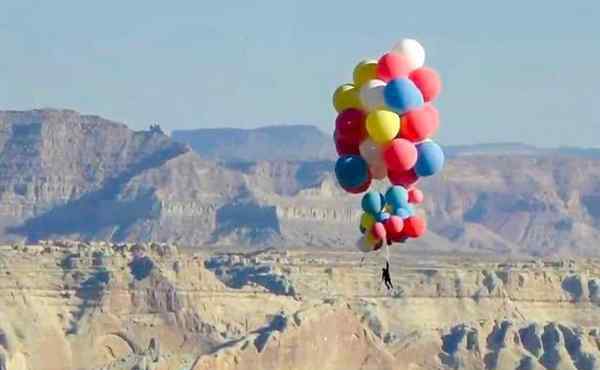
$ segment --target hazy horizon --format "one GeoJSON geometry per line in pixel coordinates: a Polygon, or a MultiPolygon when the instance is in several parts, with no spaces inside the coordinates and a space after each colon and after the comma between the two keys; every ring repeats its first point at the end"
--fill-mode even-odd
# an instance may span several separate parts
{"type": "Polygon", "coordinates": [[[379,3],[379,11],[365,17],[365,8],[337,0],[325,3],[309,1],[276,2],[268,1],[230,5],[189,2],[139,5],[112,1],[88,4],[59,1],[50,3],[8,0],[0,17],[0,41],[3,45],[0,74],[4,89],[0,89],[0,109],[67,108],[121,122],[135,129],[143,129],[156,122],[167,130],[218,127],[250,128],[285,123],[317,125],[323,132],[331,132],[335,115],[331,103],[331,93],[339,85],[350,80],[353,66],[362,59],[377,57],[403,36],[419,39],[428,52],[427,64],[439,70],[446,86],[437,104],[443,122],[437,139],[444,145],[478,144],[496,142],[519,142],[544,147],[596,147],[600,133],[600,110],[594,100],[600,81],[600,45],[593,35],[600,35],[600,3],[590,1],[554,4],[540,1],[491,3],[379,3]]]}

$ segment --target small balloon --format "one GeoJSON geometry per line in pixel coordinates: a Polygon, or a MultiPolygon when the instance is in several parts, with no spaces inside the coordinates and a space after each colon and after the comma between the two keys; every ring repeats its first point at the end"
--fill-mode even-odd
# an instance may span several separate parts
{"type": "Polygon", "coordinates": [[[378,240],[385,240],[387,239],[386,230],[384,224],[380,222],[377,222],[373,227],[373,236],[378,240]]]}
{"type": "Polygon", "coordinates": [[[351,108],[360,109],[361,107],[360,99],[359,94],[359,89],[352,84],[344,84],[336,89],[333,96],[333,105],[337,112],[341,112],[347,109],[351,108]]]}
{"type": "Polygon", "coordinates": [[[396,138],[391,141],[391,143],[386,146],[383,152],[383,158],[388,169],[394,171],[406,171],[414,167],[414,166],[417,161],[417,150],[414,144],[406,139],[396,138]]]}
{"type": "Polygon", "coordinates": [[[376,80],[369,80],[361,87],[359,95],[360,95],[361,103],[365,110],[369,112],[374,110],[381,109],[385,109],[385,100],[383,95],[386,83],[380,80],[374,79],[376,80]]]}
{"type": "Polygon", "coordinates": [[[413,238],[417,238],[421,236],[426,232],[427,226],[424,218],[417,216],[412,216],[404,220],[404,227],[403,234],[409,237],[413,238]]]}
{"type": "Polygon", "coordinates": [[[410,187],[418,182],[419,178],[413,169],[406,171],[394,171],[388,170],[388,178],[393,185],[399,185],[404,187],[408,189],[410,187]]]}
{"type": "Polygon", "coordinates": [[[366,116],[360,109],[350,108],[345,110],[338,115],[336,119],[336,128],[335,130],[340,137],[346,142],[359,144],[366,138],[367,134],[365,126],[365,122],[366,116]]]}
{"type": "Polygon", "coordinates": [[[412,39],[403,39],[394,46],[392,50],[394,52],[405,56],[409,63],[411,70],[417,69],[422,67],[425,63],[426,54],[424,49],[421,44],[417,41],[412,39]]]}
{"type": "Polygon", "coordinates": [[[422,191],[420,189],[414,188],[408,192],[408,199],[409,203],[414,204],[418,204],[422,203],[424,199],[424,195],[422,191]]]}
{"type": "Polygon", "coordinates": [[[414,169],[416,174],[421,177],[431,176],[439,172],[443,167],[445,159],[443,151],[439,145],[433,141],[427,141],[417,145],[418,158],[414,169]]]}
{"type": "Polygon", "coordinates": [[[398,216],[394,215],[391,216],[391,217],[386,220],[384,224],[386,229],[386,232],[389,238],[393,239],[401,235],[404,227],[404,223],[402,218],[398,216]]]}
{"type": "Polygon", "coordinates": [[[384,95],[386,106],[392,110],[400,114],[403,114],[411,110],[417,109],[423,106],[424,102],[422,94],[414,83],[409,78],[401,78],[392,80],[385,86],[384,95]]]}
{"type": "Polygon", "coordinates": [[[371,230],[376,221],[374,216],[368,213],[363,213],[361,217],[360,226],[366,230],[369,231],[371,230]]]}
{"type": "Polygon", "coordinates": [[[373,179],[379,180],[383,180],[388,176],[387,167],[383,164],[370,164],[369,167],[370,172],[373,179]]]}
{"type": "Polygon", "coordinates": [[[357,242],[356,246],[358,250],[364,253],[368,253],[372,251],[373,251],[373,249],[374,245],[372,245],[367,236],[362,236],[357,242]]]}
{"type": "Polygon", "coordinates": [[[375,143],[371,138],[366,138],[359,146],[359,152],[362,157],[371,165],[382,165],[384,164],[380,146],[375,143]]]}
{"type": "Polygon", "coordinates": [[[395,79],[399,78],[408,77],[411,69],[410,61],[404,55],[393,52],[391,52],[384,55],[379,59],[377,69],[377,78],[385,82],[395,79]]]}
{"type": "Polygon", "coordinates": [[[420,109],[413,110],[406,113],[401,117],[401,127],[400,136],[403,138],[416,143],[421,142],[433,136],[436,132],[439,126],[439,115],[436,109],[431,105],[427,104],[420,109]]]}
{"type": "Polygon", "coordinates": [[[422,67],[411,72],[409,77],[415,84],[421,92],[423,96],[425,102],[429,102],[433,100],[440,94],[442,87],[442,83],[438,73],[434,69],[426,67],[422,67]]]}
{"type": "Polygon", "coordinates": [[[382,223],[386,221],[391,215],[390,213],[381,211],[383,212],[381,212],[375,215],[375,218],[376,222],[380,222],[382,223]]]}
{"type": "Polygon", "coordinates": [[[370,80],[373,80],[377,78],[376,74],[377,68],[377,60],[363,60],[355,67],[353,75],[354,79],[354,85],[359,88],[370,80]]]}
{"type": "Polygon", "coordinates": [[[372,191],[365,194],[362,199],[361,204],[363,211],[374,216],[382,211],[385,203],[383,196],[378,192],[372,191]]]}
{"type": "Polygon", "coordinates": [[[359,188],[366,182],[369,180],[369,176],[368,165],[361,156],[349,155],[338,158],[335,168],[335,173],[339,183],[345,189],[359,188]]]}
{"type": "Polygon", "coordinates": [[[396,137],[400,129],[400,117],[394,112],[383,110],[376,110],[369,113],[367,117],[367,123],[366,125],[367,131],[371,139],[377,144],[386,144],[396,137]]]}
{"type": "Polygon", "coordinates": [[[409,193],[404,187],[395,185],[389,188],[386,192],[385,196],[384,196],[386,204],[391,205],[395,209],[396,209],[408,206],[409,202],[409,193]]]}

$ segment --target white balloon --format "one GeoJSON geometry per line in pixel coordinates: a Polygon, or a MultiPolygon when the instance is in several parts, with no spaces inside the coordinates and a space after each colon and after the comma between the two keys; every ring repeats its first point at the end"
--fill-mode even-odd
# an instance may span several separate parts
{"type": "Polygon", "coordinates": [[[380,80],[374,79],[375,80],[370,80],[362,86],[359,93],[360,99],[362,103],[364,108],[368,111],[372,111],[378,109],[384,108],[385,106],[384,91],[386,84],[385,82],[380,80]]]}
{"type": "Polygon", "coordinates": [[[417,69],[422,67],[425,63],[426,54],[424,49],[421,44],[417,41],[413,39],[404,39],[399,42],[393,47],[392,51],[403,55],[407,57],[409,61],[412,70],[417,69]]]}
{"type": "Polygon", "coordinates": [[[367,241],[365,236],[362,236],[357,242],[356,246],[358,250],[364,253],[367,253],[372,251],[372,248],[367,241]]]}
{"type": "Polygon", "coordinates": [[[372,139],[368,138],[362,141],[359,147],[359,151],[364,160],[371,165],[375,165],[384,164],[381,149],[372,139]]]}

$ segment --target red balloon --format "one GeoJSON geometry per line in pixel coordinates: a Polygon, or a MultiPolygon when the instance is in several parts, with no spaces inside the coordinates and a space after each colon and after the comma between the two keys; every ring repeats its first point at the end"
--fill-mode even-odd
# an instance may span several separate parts
{"type": "Polygon", "coordinates": [[[385,221],[385,226],[388,237],[392,240],[393,240],[398,237],[401,236],[403,228],[404,228],[404,222],[402,218],[398,216],[393,215],[385,221]]]}
{"type": "Polygon", "coordinates": [[[379,222],[378,222],[374,224],[372,231],[374,236],[376,240],[386,240],[387,236],[386,229],[383,223],[379,222]]]}
{"type": "Polygon", "coordinates": [[[359,144],[366,138],[367,134],[365,123],[366,116],[360,109],[351,108],[341,112],[336,119],[336,131],[341,138],[346,142],[359,144]]]}
{"type": "Polygon", "coordinates": [[[344,188],[344,190],[350,193],[357,194],[365,192],[370,186],[372,181],[371,175],[369,173],[369,177],[368,179],[365,183],[360,186],[356,188],[344,188]]]}
{"type": "Polygon", "coordinates": [[[423,193],[420,189],[414,188],[410,190],[409,190],[408,194],[409,198],[409,203],[415,204],[419,204],[423,202],[424,198],[424,194],[423,193]]]}
{"type": "Polygon", "coordinates": [[[417,238],[423,235],[427,228],[425,220],[421,217],[417,216],[413,216],[404,220],[404,224],[403,235],[413,238],[417,238]]]}
{"type": "Polygon", "coordinates": [[[376,72],[377,78],[385,82],[392,80],[397,78],[408,77],[411,70],[410,62],[405,56],[397,53],[392,52],[384,55],[379,59],[376,72]]]}
{"type": "Polygon", "coordinates": [[[439,126],[439,115],[436,109],[432,105],[427,105],[420,109],[410,111],[404,114],[401,119],[401,124],[400,137],[413,142],[421,142],[435,134],[439,126]]]}
{"type": "Polygon", "coordinates": [[[396,171],[388,170],[388,177],[390,181],[393,185],[399,185],[404,187],[408,189],[414,184],[418,182],[419,177],[418,177],[413,169],[406,171],[396,171]]]}
{"type": "Polygon", "coordinates": [[[412,142],[401,138],[397,138],[392,140],[390,144],[385,147],[383,154],[384,161],[389,171],[406,171],[414,167],[417,161],[418,155],[416,147],[412,142]]]}
{"type": "Polygon", "coordinates": [[[426,67],[422,67],[411,72],[409,77],[415,84],[421,92],[426,103],[427,102],[431,101],[437,97],[441,91],[442,85],[441,79],[436,71],[430,68],[426,67]]]}
{"type": "Polygon", "coordinates": [[[350,155],[360,155],[359,147],[358,143],[349,142],[345,140],[345,138],[340,136],[336,130],[334,133],[334,140],[337,152],[339,156],[350,155]]]}

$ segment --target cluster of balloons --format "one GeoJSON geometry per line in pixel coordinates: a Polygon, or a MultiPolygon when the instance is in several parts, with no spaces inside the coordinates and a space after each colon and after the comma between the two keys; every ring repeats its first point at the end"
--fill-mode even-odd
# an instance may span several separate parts
{"type": "Polygon", "coordinates": [[[403,242],[409,238],[418,238],[426,232],[426,224],[424,218],[415,214],[413,205],[423,202],[423,192],[415,188],[408,190],[401,186],[396,185],[389,188],[385,194],[373,191],[367,193],[363,196],[361,204],[363,211],[360,222],[360,230],[363,236],[359,241],[358,248],[364,252],[380,249],[384,242],[403,242]]]}
{"type": "MultiPolygon", "coordinates": [[[[422,193],[414,187],[420,178],[434,175],[440,171],[444,164],[444,154],[440,146],[431,139],[439,127],[439,113],[431,103],[440,93],[442,84],[438,73],[433,69],[425,66],[425,50],[416,40],[404,39],[395,45],[393,49],[377,60],[364,60],[354,68],[353,83],[341,85],[334,93],[333,103],[338,115],[335,122],[334,141],[339,156],[335,168],[336,177],[342,188],[351,193],[363,193],[369,189],[373,180],[389,180],[395,192],[416,193],[422,198],[422,193]]],[[[408,223],[409,227],[404,235],[410,237],[419,237],[424,231],[424,221],[418,218],[404,218],[400,215],[385,211],[385,207],[391,207],[403,214],[410,211],[411,207],[399,207],[384,196],[377,197],[368,193],[365,197],[380,199],[381,209],[373,208],[366,212],[360,227],[368,232],[365,238],[373,249],[390,233],[395,241],[399,226],[408,223]],[[376,221],[371,225],[367,219],[376,221]],[[391,216],[383,220],[386,215],[391,216]]]]}

